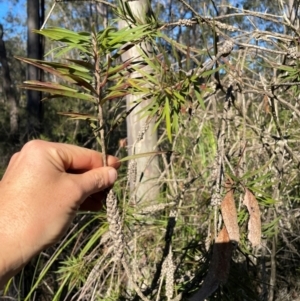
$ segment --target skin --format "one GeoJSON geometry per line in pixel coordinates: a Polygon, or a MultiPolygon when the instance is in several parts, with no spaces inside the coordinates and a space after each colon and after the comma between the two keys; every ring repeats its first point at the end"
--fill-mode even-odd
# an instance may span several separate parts
{"type": "Polygon", "coordinates": [[[108,167],[103,167],[102,155],[98,152],[76,146],[58,143],[54,143],[36,140],[27,143],[18,153],[14,154],[0,183],[0,238],[1,242],[0,255],[0,288],[4,285],[10,278],[23,268],[31,258],[46,248],[56,243],[68,229],[78,210],[100,210],[106,194],[105,189],[112,187],[117,177],[116,169],[120,166],[117,157],[107,156],[108,167]]]}

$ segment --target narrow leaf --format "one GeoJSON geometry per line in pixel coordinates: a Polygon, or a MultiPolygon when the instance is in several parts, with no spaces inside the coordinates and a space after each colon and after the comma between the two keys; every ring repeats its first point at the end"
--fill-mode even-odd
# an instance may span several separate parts
{"type": "Polygon", "coordinates": [[[233,190],[231,187],[226,188],[228,189],[224,198],[222,201],[221,205],[221,209],[223,220],[229,235],[231,241],[236,241],[234,242],[238,243],[240,239],[238,223],[236,206],[235,205],[233,190]]]}
{"type": "Polygon", "coordinates": [[[246,189],[246,190],[243,203],[247,208],[250,216],[249,218],[248,225],[248,238],[251,243],[253,247],[258,246],[260,245],[261,241],[261,224],[260,211],[258,203],[255,197],[250,190],[246,189]]]}
{"type": "Polygon", "coordinates": [[[132,87],[136,89],[136,90],[140,92],[147,93],[149,90],[149,88],[145,87],[145,81],[137,79],[136,79],[130,78],[132,79],[128,79],[128,84],[132,87]]]}
{"type": "Polygon", "coordinates": [[[85,42],[86,43],[90,42],[91,38],[91,34],[87,32],[75,32],[67,29],[55,27],[51,27],[46,29],[40,30],[35,30],[33,31],[37,33],[45,36],[51,39],[68,43],[68,42],[73,43],[81,43],[85,42]]]}
{"type": "Polygon", "coordinates": [[[102,103],[104,103],[109,100],[117,98],[121,98],[131,93],[129,92],[131,91],[125,90],[115,90],[117,91],[113,91],[109,93],[103,98],[101,99],[102,103]]]}
{"type": "Polygon", "coordinates": [[[153,76],[149,73],[149,69],[147,70],[143,70],[143,68],[147,68],[149,66],[141,65],[142,66],[137,65],[136,66],[132,66],[132,69],[136,70],[136,72],[137,72],[144,76],[145,79],[149,81],[149,83],[151,83],[159,87],[159,83],[160,84],[158,79],[157,76],[153,76]]]}
{"type": "Polygon", "coordinates": [[[127,61],[120,65],[114,66],[109,67],[108,72],[107,70],[108,78],[109,78],[114,75],[119,73],[120,72],[124,70],[124,72],[122,72],[123,76],[127,73],[129,73],[130,72],[126,70],[131,64],[133,60],[133,58],[128,60],[127,61]]]}
{"type": "Polygon", "coordinates": [[[115,122],[111,127],[107,134],[106,133],[106,137],[108,137],[108,135],[124,121],[127,117],[140,103],[137,103],[134,105],[127,111],[122,114],[121,115],[115,122]]]}
{"type": "Polygon", "coordinates": [[[80,60],[72,59],[67,59],[67,61],[73,62],[73,63],[82,67],[88,70],[93,72],[94,70],[94,65],[88,62],[80,60]]]}
{"type": "Polygon", "coordinates": [[[97,95],[97,93],[93,86],[89,83],[80,77],[74,74],[68,74],[68,77],[74,80],[74,84],[75,84],[80,87],[85,89],[97,95]]]}
{"type": "Polygon", "coordinates": [[[152,156],[158,155],[161,154],[171,154],[173,153],[177,155],[180,154],[172,151],[155,151],[153,152],[149,152],[138,154],[127,156],[119,160],[119,162],[123,162],[136,159],[152,156]]]}
{"type": "Polygon", "coordinates": [[[52,94],[52,99],[54,95],[55,96],[62,96],[76,98],[90,101],[96,103],[96,99],[92,95],[79,92],[77,90],[58,84],[49,82],[31,81],[27,81],[23,84],[19,86],[24,89],[35,90],[43,92],[52,94]]]}
{"type": "Polygon", "coordinates": [[[91,92],[97,94],[94,88],[88,81],[93,79],[86,68],[80,67],[73,65],[68,65],[61,63],[46,62],[46,61],[32,59],[19,57],[16,56],[16,58],[26,63],[37,67],[53,75],[63,79],[72,84],[75,84],[86,89],[91,92]]]}
{"type": "Polygon", "coordinates": [[[70,117],[70,119],[83,120],[89,120],[96,121],[98,120],[97,117],[94,116],[89,114],[78,113],[74,112],[57,112],[57,114],[65,116],[70,117]]]}
{"type": "Polygon", "coordinates": [[[172,142],[172,129],[171,119],[170,117],[171,113],[169,104],[169,100],[167,96],[165,99],[164,113],[166,124],[167,135],[169,139],[170,142],[172,142]]]}

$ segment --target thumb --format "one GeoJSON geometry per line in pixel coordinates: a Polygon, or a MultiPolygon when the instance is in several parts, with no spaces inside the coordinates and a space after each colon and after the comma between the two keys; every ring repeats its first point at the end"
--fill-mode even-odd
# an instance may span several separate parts
{"type": "Polygon", "coordinates": [[[117,178],[117,170],[111,167],[99,167],[101,168],[96,168],[83,173],[75,175],[77,179],[76,179],[79,185],[82,190],[84,198],[85,197],[87,197],[92,194],[100,191],[112,186],[115,182],[117,178]]]}

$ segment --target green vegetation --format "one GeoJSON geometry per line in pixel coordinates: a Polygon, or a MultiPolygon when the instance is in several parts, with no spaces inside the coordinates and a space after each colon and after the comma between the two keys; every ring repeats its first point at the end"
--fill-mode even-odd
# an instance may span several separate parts
{"type": "Polygon", "coordinates": [[[266,4],[244,1],[244,9],[232,6],[225,1],[209,2],[187,2],[180,0],[169,5],[152,2],[155,18],[146,12],[147,24],[133,14],[127,2],[104,4],[55,3],[44,28],[35,32],[46,38],[46,56],[42,59],[26,58],[25,49],[14,52],[12,40],[7,39],[6,46],[14,92],[18,100],[19,125],[17,134],[10,134],[10,106],[2,89],[0,93],[0,134],[1,174],[11,154],[19,149],[29,138],[25,89],[43,91],[44,116],[36,138],[76,144],[119,156],[123,162],[117,183],[108,195],[105,210],[98,213],[80,213],[70,231],[60,244],[44,252],[8,284],[4,293],[19,300],[173,300],[261,300],[265,301],[296,300],[293,296],[299,294],[299,228],[298,224],[300,143],[299,134],[299,32],[295,8],[282,7],[282,2],[269,3],[269,12],[265,13],[266,4]],[[145,154],[128,154],[125,137],[135,124],[125,126],[125,119],[136,110],[145,121],[144,128],[140,129],[140,140],[154,132],[146,131],[150,121],[154,121],[158,136],[158,142],[153,151],[145,154]],[[132,178],[138,157],[146,157],[150,166],[154,156],[159,157],[159,177],[155,180],[160,192],[155,200],[144,198],[142,202],[135,196],[141,180],[132,178]],[[24,81],[25,64],[20,65],[20,61],[44,70],[44,79],[24,81]],[[139,56],[124,61],[122,55],[138,45],[139,56]],[[137,98],[130,108],[126,107],[125,98],[132,94],[137,98]],[[127,26],[118,30],[116,18],[127,21],[127,26]],[[145,45],[151,45],[152,55],[144,49],[145,45]],[[139,110],[140,104],[147,101],[147,106],[139,110]],[[62,16],[68,23],[59,25],[62,16]],[[140,76],[130,77],[135,72],[140,76]]]}

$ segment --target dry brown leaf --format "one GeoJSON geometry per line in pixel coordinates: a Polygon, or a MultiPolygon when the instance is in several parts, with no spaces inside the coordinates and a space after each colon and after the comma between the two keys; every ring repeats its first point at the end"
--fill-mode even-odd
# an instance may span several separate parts
{"type": "Polygon", "coordinates": [[[208,273],[203,282],[203,284],[199,291],[194,294],[189,301],[203,301],[212,294],[216,291],[220,284],[226,283],[229,274],[230,266],[230,262],[232,254],[233,248],[228,232],[225,226],[223,227],[214,243],[212,259],[209,268],[208,273]]]}
{"type": "Polygon", "coordinates": [[[254,195],[247,188],[246,190],[243,203],[247,208],[250,216],[249,218],[248,225],[248,238],[251,243],[253,247],[260,245],[261,241],[261,224],[260,211],[258,203],[254,195]]]}
{"type": "Polygon", "coordinates": [[[233,191],[230,187],[227,192],[224,198],[221,203],[221,209],[223,220],[229,235],[230,240],[235,242],[238,243],[240,239],[238,223],[237,216],[237,212],[235,204],[233,191]]]}
{"type": "Polygon", "coordinates": [[[263,105],[265,113],[270,114],[271,112],[270,108],[269,99],[267,95],[264,95],[263,100],[263,105]]]}

